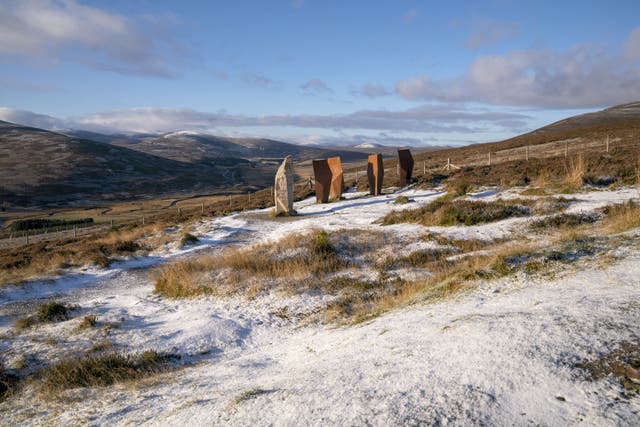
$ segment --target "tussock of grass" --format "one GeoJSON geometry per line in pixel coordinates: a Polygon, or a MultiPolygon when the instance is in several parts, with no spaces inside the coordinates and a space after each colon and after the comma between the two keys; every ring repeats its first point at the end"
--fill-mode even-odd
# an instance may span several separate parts
{"type": "Polygon", "coordinates": [[[568,164],[565,165],[566,172],[563,184],[561,186],[561,192],[566,193],[573,193],[580,189],[583,185],[586,172],[585,162],[581,154],[574,159],[570,159],[568,164]]]}
{"type": "Polygon", "coordinates": [[[446,185],[447,191],[449,194],[455,197],[463,196],[470,192],[473,186],[467,181],[463,179],[456,179],[454,180],[449,180],[446,185]]]}
{"type": "Polygon", "coordinates": [[[606,227],[612,232],[617,233],[629,230],[640,226],[640,204],[631,200],[625,203],[607,206],[604,210],[605,218],[604,222],[606,227]]]}
{"type": "Polygon", "coordinates": [[[113,353],[96,356],[88,356],[63,360],[45,368],[36,374],[36,380],[41,390],[46,394],[53,394],[63,390],[79,387],[94,387],[106,386],[125,381],[133,381],[169,370],[171,361],[177,356],[158,353],[154,351],[146,351],[138,354],[125,354],[113,353]]]}
{"type": "Polygon", "coordinates": [[[404,196],[399,196],[394,200],[393,204],[406,204],[410,201],[408,197],[404,196]]]}
{"type": "Polygon", "coordinates": [[[184,247],[188,245],[197,243],[200,240],[196,236],[188,232],[185,232],[182,236],[180,242],[180,246],[184,247]]]}
{"type": "Polygon", "coordinates": [[[388,214],[382,220],[383,225],[395,224],[405,222],[413,222],[425,225],[436,225],[445,226],[462,224],[469,225],[496,221],[508,218],[530,215],[530,211],[528,207],[520,203],[515,202],[495,201],[491,202],[460,200],[453,200],[440,198],[427,205],[417,209],[405,210],[399,212],[395,211],[388,214]]]}
{"type": "Polygon", "coordinates": [[[82,319],[77,328],[81,330],[95,327],[97,324],[97,316],[93,315],[87,315],[82,318],[82,319]]]}
{"type": "Polygon", "coordinates": [[[16,329],[21,330],[29,328],[40,323],[47,323],[64,321],[69,319],[69,312],[75,307],[72,307],[56,301],[52,301],[39,305],[34,314],[17,320],[15,324],[16,329]]]}

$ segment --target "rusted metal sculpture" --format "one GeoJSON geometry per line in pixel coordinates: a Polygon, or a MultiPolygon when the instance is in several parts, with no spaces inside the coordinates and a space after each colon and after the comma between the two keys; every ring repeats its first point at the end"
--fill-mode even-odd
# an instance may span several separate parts
{"type": "Polygon", "coordinates": [[[277,171],[275,178],[274,192],[275,206],[275,215],[288,215],[296,213],[293,209],[294,193],[294,180],[292,158],[291,156],[287,156],[277,171]]]}
{"type": "Polygon", "coordinates": [[[382,154],[372,154],[368,156],[367,174],[369,189],[371,195],[378,195],[382,194],[382,187],[384,175],[384,167],[382,159],[382,154]]]}
{"type": "Polygon", "coordinates": [[[329,200],[340,200],[344,186],[344,179],[341,161],[340,157],[333,157],[327,159],[328,165],[331,175],[331,179],[329,195],[329,200]]]}
{"type": "Polygon", "coordinates": [[[328,161],[324,159],[320,160],[313,160],[313,168],[315,180],[316,203],[327,203],[329,199],[331,183],[331,170],[328,161]]]}
{"type": "Polygon", "coordinates": [[[411,181],[414,164],[413,158],[409,149],[398,149],[399,169],[399,174],[400,186],[404,187],[404,186],[408,185],[411,181]]]}

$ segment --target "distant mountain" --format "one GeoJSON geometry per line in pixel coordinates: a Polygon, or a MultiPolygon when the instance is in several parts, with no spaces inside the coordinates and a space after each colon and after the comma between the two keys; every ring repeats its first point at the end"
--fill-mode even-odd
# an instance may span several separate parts
{"type": "Polygon", "coordinates": [[[69,131],[64,134],[0,121],[0,201],[21,206],[79,204],[92,200],[115,200],[191,192],[221,192],[233,189],[242,191],[271,185],[279,160],[290,153],[298,161],[340,155],[346,160],[364,160],[367,155],[349,151],[303,147],[267,139],[224,138],[190,132],[177,132],[161,135],[110,135],[81,131],[69,131]]]}
{"type": "Polygon", "coordinates": [[[337,148],[323,148],[297,145],[270,139],[256,138],[240,138],[222,137],[208,134],[189,131],[181,131],[158,135],[135,135],[131,136],[115,135],[104,135],[80,131],[68,132],[71,136],[86,137],[119,146],[165,158],[185,162],[196,162],[214,158],[240,158],[255,161],[262,159],[280,159],[291,154],[296,162],[314,158],[323,158],[331,156],[341,156],[344,161],[364,160],[365,156],[360,152],[337,148]]]}

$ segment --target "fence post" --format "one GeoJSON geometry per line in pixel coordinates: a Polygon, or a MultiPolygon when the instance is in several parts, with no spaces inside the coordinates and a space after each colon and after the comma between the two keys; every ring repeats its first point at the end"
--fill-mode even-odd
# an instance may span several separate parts
{"type": "Polygon", "coordinates": [[[568,156],[568,141],[566,141],[565,144],[565,158],[569,157],[568,156]]]}
{"type": "Polygon", "coordinates": [[[400,169],[399,162],[396,166],[396,170],[397,176],[400,176],[400,169]]]}
{"type": "Polygon", "coordinates": [[[232,205],[232,197],[233,196],[229,195],[229,206],[231,209],[232,205]]]}
{"type": "Polygon", "coordinates": [[[144,227],[145,223],[145,217],[143,214],[142,219],[142,224],[144,227]]]}
{"type": "Polygon", "coordinates": [[[606,152],[609,153],[609,136],[607,133],[606,144],[606,152]]]}
{"type": "Polygon", "coordinates": [[[203,216],[205,211],[204,206],[204,202],[202,202],[201,205],[201,213],[203,216]]]}
{"type": "Polygon", "coordinates": [[[525,160],[528,161],[529,161],[529,147],[527,144],[525,151],[525,160]]]}
{"type": "Polygon", "coordinates": [[[110,221],[110,227],[113,228],[114,224],[114,222],[112,218],[110,221]]]}
{"type": "Polygon", "coordinates": [[[77,227],[75,224],[73,227],[73,237],[76,238],[77,236],[77,227]]]}
{"type": "Polygon", "coordinates": [[[426,175],[426,161],[423,161],[423,175],[426,175]]]}

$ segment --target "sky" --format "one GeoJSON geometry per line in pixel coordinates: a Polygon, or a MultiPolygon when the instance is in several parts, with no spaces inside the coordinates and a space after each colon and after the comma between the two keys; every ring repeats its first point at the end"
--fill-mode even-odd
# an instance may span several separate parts
{"type": "Polygon", "coordinates": [[[24,0],[0,0],[0,119],[50,129],[81,129],[109,133],[196,131],[229,136],[269,137],[295,143],[345,145],[370,142],[388,145],[460,145],[501,140],[573,115],[640,100],[640,1],[544,1],[528,2],[500,0],[482,2],[284,0],[280,1],[24,0]]]}

